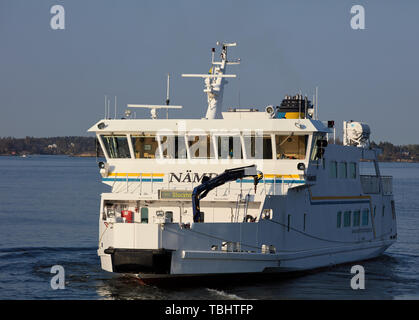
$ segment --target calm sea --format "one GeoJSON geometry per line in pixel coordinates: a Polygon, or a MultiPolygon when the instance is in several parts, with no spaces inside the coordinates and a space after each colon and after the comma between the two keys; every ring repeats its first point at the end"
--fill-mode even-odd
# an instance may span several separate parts
{"type": "Polygon", "coordinates": [[[98,230],[99,195],[109,189],[101,183],[95,158],[74,158],[62,156],[30,156],[26,158],[0,156],[0,299],[419,299],[419,164],[405,163],[381,163],[382,175],[392,175],[398,222],[398,241],[379,258],[360,263],[365,267],[366,277],[365,290],[352,290],[350,286],[351,274],[351,265],[343,265],[289,279],[279,279],[234,285],[220,285],[189,288],[159,288],[151,286],[141,286],[131,278],[102,271],[96,253],[98,230]],[[50,283],[52,276],[51,267],[55,265],[62,265],[65,270],[65,290],[52,290],[50,283]]]}

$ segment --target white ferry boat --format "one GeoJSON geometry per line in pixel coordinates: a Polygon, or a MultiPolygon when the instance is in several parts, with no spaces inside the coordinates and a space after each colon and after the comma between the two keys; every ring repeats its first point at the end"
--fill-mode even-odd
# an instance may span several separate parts
{"type": "Polygon", "coordinates": [[[136,274],[145,284],[162,279],[185,277],[281,273],[306,270],[378,257],[397,239],[395,206],[392,193],[392,178],[380,174],[377,158],[378,151],[369,147],[370,127],[362,122],[344,121],[343,145],[333,143],[326,138],[333,133],[333,122],[318,121],[316,104],[300,94],[285,97],[278,106],[244,109],[232,108],[222,113],[222,99],[226,78],[236,77],[226,73],[227,66],[238,64],[240,60],[227,60],[227,50],[237,43],[216,43],[221,46],[221,61],[214,61],[215,49],[212,49],[211,69],[208,74],[187,74],[182,76],[203,78],[209,105],[204,119],[169,119],[165,109],[178,109],[183,106],[170,106],[168,97],[165,105],[128,105],[129,108],[150,108],[152,119],[136,119],[128,108],[123,119],[102,119],[88,130],[95,133],[107,161],[99,163],[102,181],[113,189],[101,195],[98,252],[103,270],[111,272],[136,274]],[[370,161],[375,167],[375,175],[360,175],[360,161],[370,161]]]}

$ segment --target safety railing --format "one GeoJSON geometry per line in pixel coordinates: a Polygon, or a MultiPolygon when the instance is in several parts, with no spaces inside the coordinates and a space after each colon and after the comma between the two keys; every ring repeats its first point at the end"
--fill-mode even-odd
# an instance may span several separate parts
{"type": "Polygon", "coordinates": [[[377,194],[381,193],[380,186],[380,179],[381,181],[383,194],[388,195],[392,194],[392,177],[390,176],[381,176],[381,177],[373,175],[362,175],[360,176],[362,189],[365,194],[377,194]]]}

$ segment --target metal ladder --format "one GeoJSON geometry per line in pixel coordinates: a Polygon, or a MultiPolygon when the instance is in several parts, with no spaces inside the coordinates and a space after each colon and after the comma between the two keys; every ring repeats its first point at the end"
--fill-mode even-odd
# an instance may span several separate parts
{"type": "Polygon", "coordinates": [[[236,205],[235,218],[235,222],[238,222],[240,211],[240,210],[242,207],[244,211],[243,220],[245,219],[247,214],[248,206],[250,195],[248,194],[247,193],[243,199],[242,194],[243,193],[239,193],[237,198],[236,205]]]}

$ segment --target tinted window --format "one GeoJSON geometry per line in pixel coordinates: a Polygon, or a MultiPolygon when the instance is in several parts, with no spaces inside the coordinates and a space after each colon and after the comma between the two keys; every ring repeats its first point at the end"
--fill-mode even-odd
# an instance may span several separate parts
{"type": "Polygon", "coordinates": [[[102,136],[101,137],[104,145],[108,155],[111,158],[131,158],[130,154],[127,138],[126,136],[116,136],[114,135],[110,136],[104,136],[106,135],[102,136]]]}

